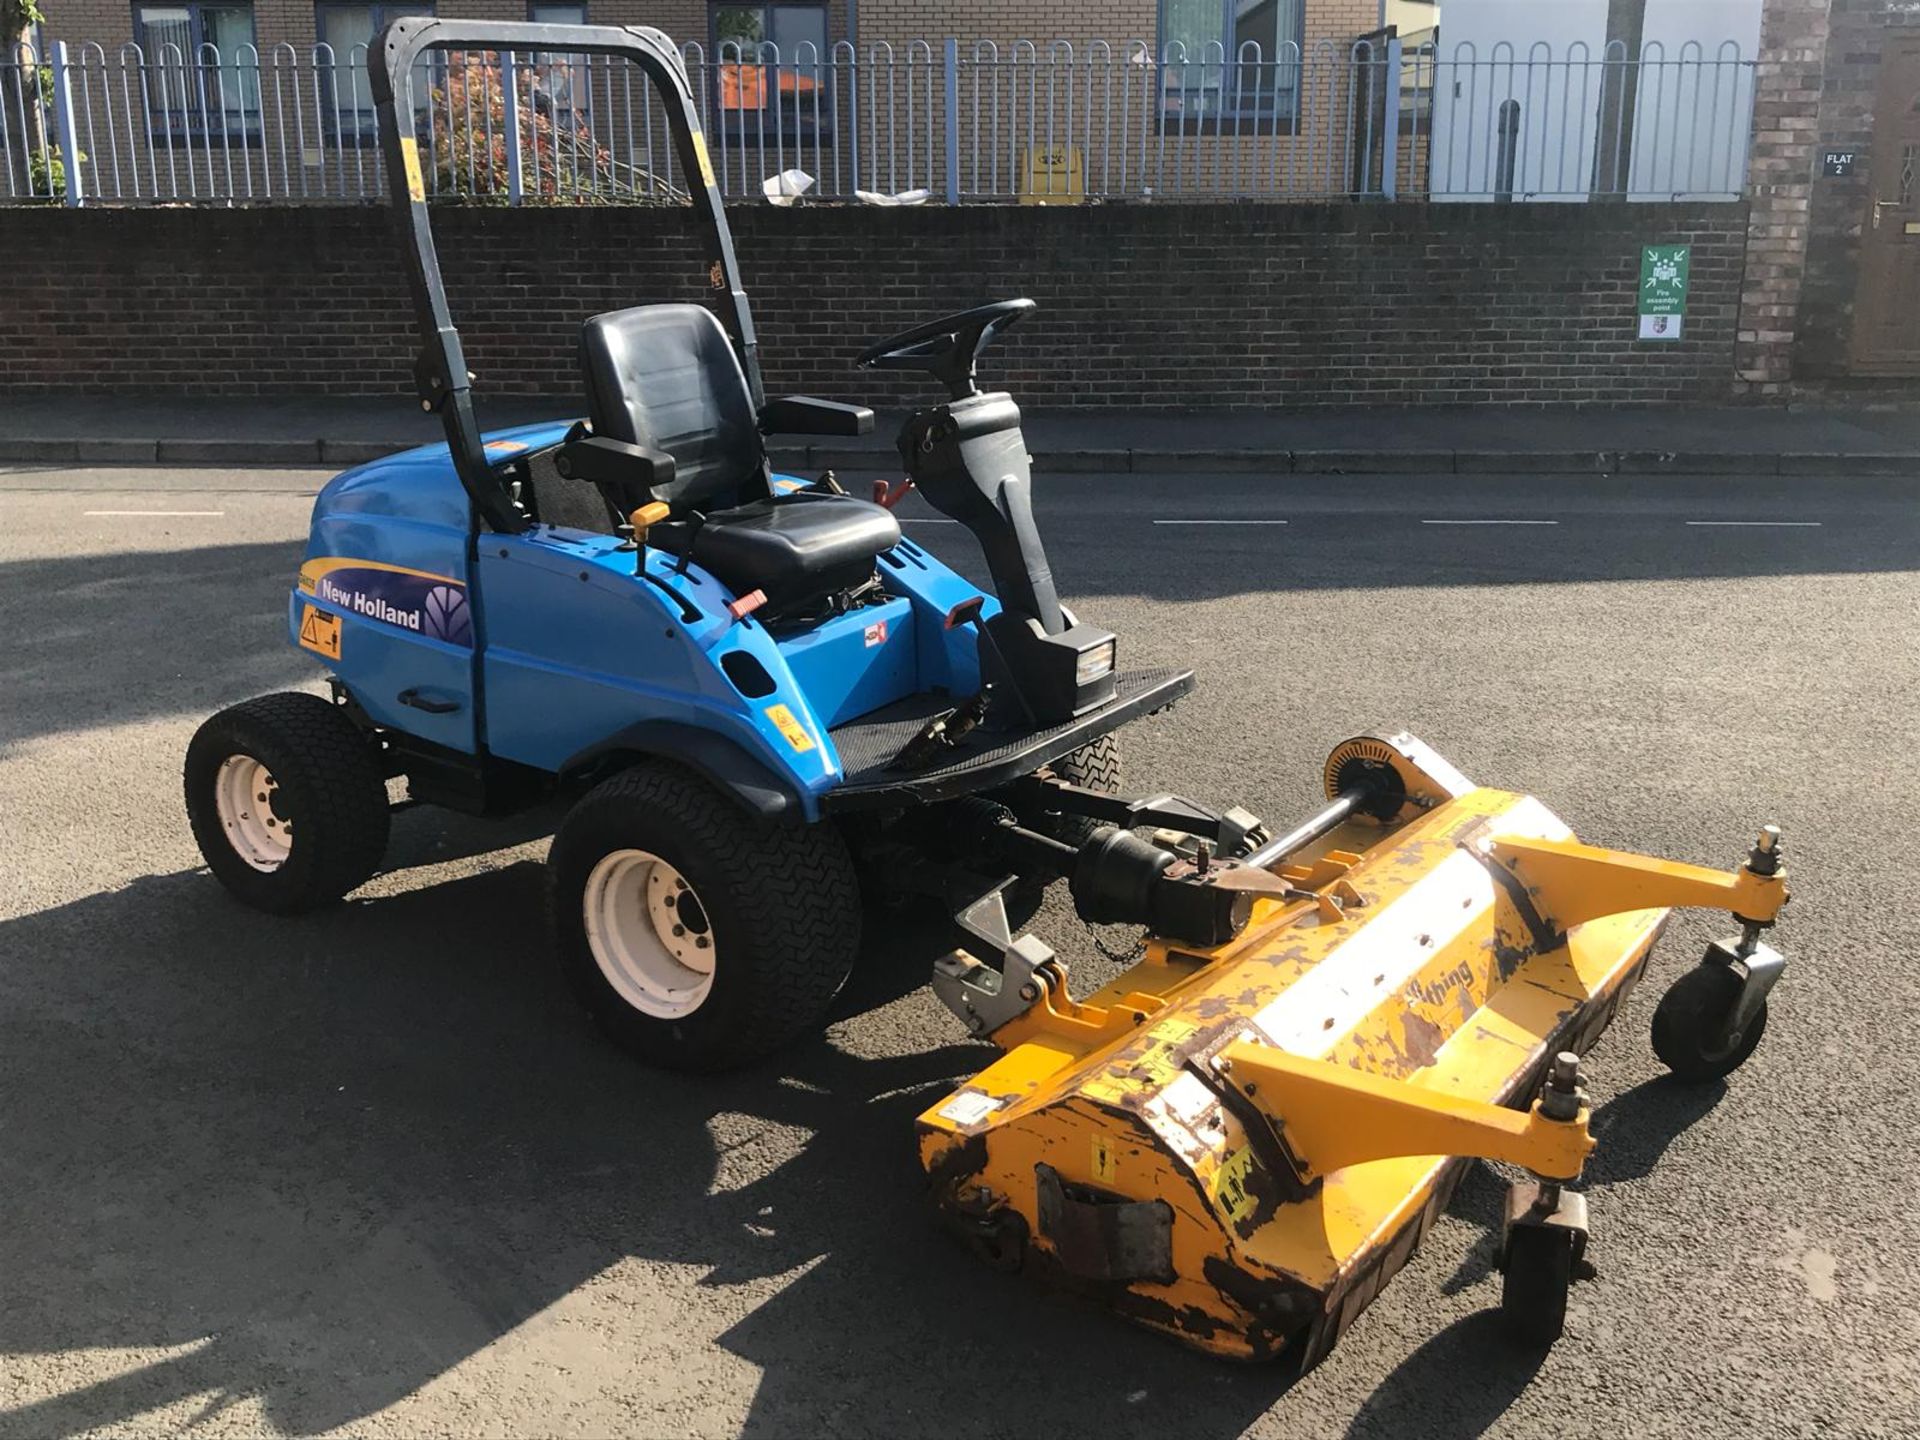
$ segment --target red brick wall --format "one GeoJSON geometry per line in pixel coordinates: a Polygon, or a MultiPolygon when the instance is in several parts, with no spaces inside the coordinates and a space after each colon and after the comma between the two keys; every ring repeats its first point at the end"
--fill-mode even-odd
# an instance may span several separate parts
{"type": "MultiPolygon", "coordinates": [[[[1832,0],[1817,136],[1818,148],[1854,149],[1861,158],[1850,178],[1813,176],[1805,273],[1798,304],[1794,380],[1832,380],[1848,373],[1862,228],[1867,219],[1874,151],[1874,117],[1884,43],[1889,32],[1920,33],[1920,6],[1909,0],[1832,0]]],[[[1912,395],[1912,380],[1879,382],[1912,395]]]]}
{"type": "MultiPolygon", "coordinates": [[[[898,404],[925,393],[910,377],[858,376],[847,367],[863,344],[926,317],[999,297],[1031,294],[1042,310],[994,351],[987,374],[1032,406],[1332,406],[1389,403],[1644,403],[1723,400],[1729,389],[1746,211],[1735,205],[1385,207],[1237,204],[891,209],[742,207],[730,213],[758,323],[769,386],[898,404]],[[1640,248],[1651,242],[1693,244],[1686,341],[1654,345],[1633,341],[1640,248]]],[[[408,393],[413,340],[397,250],[383,213],[369,208],[218,210],[0,210],[0,252],[11,256],[8,305],[0,311],[0,389],[132,387],[229,392],[408,393]]],[[[602,309],[699,294],[700,274],[677,213],[634,208],[508,209],[441,209],[435,219],[451,298],[484,392],[550,394],[574,390],[577,323],[602,309]]]]}

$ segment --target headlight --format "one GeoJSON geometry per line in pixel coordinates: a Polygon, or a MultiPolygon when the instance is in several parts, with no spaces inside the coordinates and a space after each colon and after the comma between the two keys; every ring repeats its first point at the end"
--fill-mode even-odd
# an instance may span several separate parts
{"type": "Polygon", "coordinates": [[[1077,655],[1076,665],[1076,685],[1083,686],[1105,675],[1114,668],[1117,641],[1111,638],[1077,655]]]}

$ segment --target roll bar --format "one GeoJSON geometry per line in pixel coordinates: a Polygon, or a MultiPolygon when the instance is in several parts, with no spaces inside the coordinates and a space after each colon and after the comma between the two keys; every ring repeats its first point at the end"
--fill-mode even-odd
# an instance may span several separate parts
{"type": "Polygon", "coordinates": [[[450,49],[601,54],[624,57],[639,66],[661,96],[674,149],[705,239],[704,284],[720,299],[719,316],[739,357],[756,408],[765,402],[754,331],[723,207],[686,70],[670,38],[654,28],[544,24],[470,19],[410,17],[394,20],[375,37],[369,52],[369,75],[394,217],[405,252],[421,347],[413,372],[422,409],[440,414],[458,475],[486,523],[498,530],[519,531],[527,523],[487,461],[472,402],[471,383],[458,333],[450,315],[432,234],[413,118],[414,65],[423,52],[450,49]]]}

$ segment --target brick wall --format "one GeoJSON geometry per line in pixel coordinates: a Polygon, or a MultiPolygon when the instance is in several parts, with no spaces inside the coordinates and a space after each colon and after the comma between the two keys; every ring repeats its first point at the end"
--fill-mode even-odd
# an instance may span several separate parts
{"type": "Polygon", "coordinates": [[[1755,397],[1785,392],[1793,375],[1794,327],[1806,251],[1818,109],[1827,41],[1827,12],[1832,0],[1766,0],[1755,92],[1749,175],[1750,215],[1745,284],[1739,322],[1737,366],[1742,387],[1755,397]]]}
{"type": "MultiPolygon", "coordinates": [[[[1855,150],[1862,159],[1849,178],[1813,176],[1805,273],[1799,299],[1794,376],[1796,381],[1829,381],[1848,374],[1862,231],[1871,197],[1876,102],[1885,40],[1890,33],[1920,34],[1920,4],[1910,0],[1832,0],[1819,118],[1817,146],[1855,150]]],[[[1911,393],[1913,382],[1884,382],[1911,393]]]]}
{"type": "MultiPolygon", "coordinates": [[[[909,378],[852,374],[848,361],[866,342],[933,315],[1008,295],[1031,294],[1043,308],[995,352],[988,374],[1032,406],[1334,406],[1373,403],[1643,403],[1722,400],[1729,388],[1746,212],[1734,205],[1388,207],[1248,205],[931,208],[746,208],[730,212],[760,331],[768,386],[897,404],[926,393],[909,378]],[[1694,246],[1685,342],[1636,344],[1634,302],[1641,245],[1673,242],[1694,246]]],[[[291,208],[225,211],[0,209],[0,252],[10,256],[9,303],[0,313],[0,390],[150,388],[249,393],[408,393],[412,340],[397,248],[378,210],[291,208]]],[[[679,214],[651,209],[449,209],[435,217],[451,299],[483,392],[563,393],[575,388],[574,333],[583,317],[626,304],[696,296],[701,277],[679,214]]]]}

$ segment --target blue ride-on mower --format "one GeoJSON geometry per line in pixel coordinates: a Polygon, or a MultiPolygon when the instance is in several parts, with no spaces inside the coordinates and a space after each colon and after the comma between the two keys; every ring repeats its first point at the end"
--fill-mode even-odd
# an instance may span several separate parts
{"type": "Polygon", "coordinates": [[[184,766],[187,809],[208,866],[239,897],[269,912],[295,912],[340,898],[381,866],[395,777],[413,800],[487,816],[570,798],[550,852],[554,947],[572,985],[612,1037],[659,1065],[707,1069],[748,1063],[819,1022],[854,964],[864,898],[945,897],[969,940],[934,964],[933,992],[998,1058],[918,1117],[919,1153],[940,1213],[983,1259],[1088,1293],[1132,1319],[1222,1356],[1319,1358],[1411,1254],[1473,1156],[1517,1165],[1499,1248],[1504,1310],[1522,1340],[1551,1343],[1587,1250],[1586,1196],[1574,1186],[1593,1147],[1580,1057],[1621,1010],[1674,906],[1722,909],[1740,925],[1670,987],[1653,1016],[1653,1048],[1679,1081],[1716,1082],[1754,1053],[1785,960],[1763,940],[1788,898],[1779,832],[1769,826],[1732,872],[1587,846],[1538,799],[1476,784],[1409,734],[1354,735],[1327,756],[1324,810],[1277,835],[1244,810],[1119,791],[1118,729],[1187,693],[1191,671],[1122,667],[1118,638],[1060,603],[1034,519],[1019,409],[975,384],[980,352],[1034,307],[1015,299],[944,317],[872,346],[860,364],[921,371],[946,394],[906,420],[897,442],[907,479],[857,498],[834,480],[773,473],[767,436],[866,434],[874,415],[850,403],[764,395],[750,316],[686,72],[655,30],[404,18],[377,36],[369,69],[420,333],[417,391],[447,440],[341,474],[321,491],[288,617],[293,640],[328,666],[333,694],[279,693],[233,706],[199,728],[184,766]],[[446,50],[601,55],[637,66],[658,96],[703,241],[708,304],[648,304],[587,319],[578,342],[587,418],[483,434],[436,258],[413,120],[416,62],[446,50]],[[1077,998],[1053,949],[1010,923],[1004,899],[1063,878],[1083,919],[1142,926],[1140,958],[1103,987],[1077,998]],[[890,505],[909,488],[973,534],[993,581],[987,594],[903,535],[890,505]]]}
{"type": "Polygon", "coordinates": [[[1190,671],[1123,669],[1116,637],[1061,604],[1033,518],[1019,408],[974,383],[978,353],[1035,307],[1017,299],[949,316],[871,347],[862,365],[924,371],[947,395],[906,422],[898,444],[917,492],[980,541],[996,592],[984,593],[904,535],[889,505],[845,493],[830,474],[808,479],[770,471],[767,435],[856,436],[872,430],[871,410],[820,399],[764,396],[747,300],[681,64],[658,32],[403,21],[386,30],[371,66],[423,347],[416,369],[422,406],[442,417],[448,440],[347,471],[321,491],[288,617],[292,638],[330,671],[332,699],[292,692],[249,700],[209,719],[192,742],[185,769],[186,803],[207,865],[243,901],[289,913],[338,899],[377,871],[389,836],[388,778],[403,775],[410,799],[489,816],[575,795],[551,847],[554,945],[577,990],[608,1032],[653,1062],[701,1068],[749,1062],[818,1021],[849,973],[860,937],[862,874],[946,895],[969,869],[970,838],[1012,820],[1070,841],[1090,819],[1064,807],[1118,787],[1117,729],[1188,691],[1190,671]],[[612,51],[640,65],[663,100],[707,250],[713,304],[648,304],[590,318],[578,337],[587,419],[482,434],[435,254],[415,139],[392,125],[393,91],[412,77],[394,56],[428,47],[612,51]]]}

